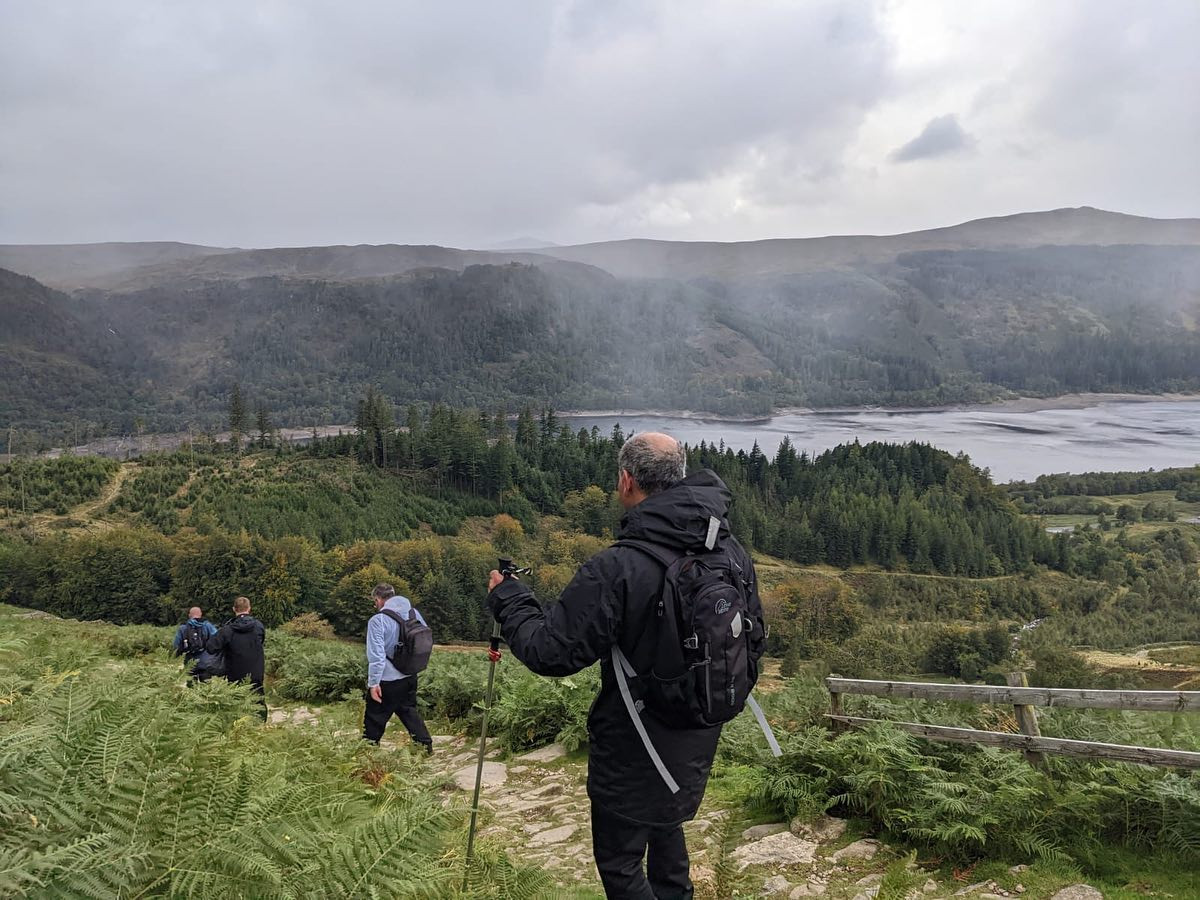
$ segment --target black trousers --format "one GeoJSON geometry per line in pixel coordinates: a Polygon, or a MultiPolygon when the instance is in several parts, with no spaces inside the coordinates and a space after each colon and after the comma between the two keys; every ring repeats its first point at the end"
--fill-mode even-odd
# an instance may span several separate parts
{"type": "Polygon", "coordinates": [[[665,828],[653,828],[634,824],[625,819],[608,814],[592,805],[592,829],[594,857],[607,897],[628,900],[689,900],[694,892],[689,873],[689,860],[682,825],[665,828]]]}
{"type": "Polygon", "coordinates": [[[268,710],[265,698],[265,692],[263,682],[254,680],[248,676],[244,676],[236,681],[229,679],[232,683],[237,683],[246,682],[249,678],[252,691],[258,696],[259,702],[259,713],[260,717],[264,722],[268,721],[268,710]]]}
{"type": "Polygon", "coordinates": [[[382,703],[376,701],[367,693],[363,738],[378,744],[383,735],[387,724],[393,714],[399,718],[414,741],[428,748],[432,747],[432,739],[416,706],[418,677],[414,675],[401,679],[381,682],[382,703]]]}

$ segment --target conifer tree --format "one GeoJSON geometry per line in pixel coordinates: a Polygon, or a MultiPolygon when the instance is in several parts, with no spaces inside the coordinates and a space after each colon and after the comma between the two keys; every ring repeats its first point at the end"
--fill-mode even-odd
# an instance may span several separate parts
{"type": "Polygon", "coordinates": [[[245,403],[240,384],[235,382],[230,397],[228,414],[231,445],[235,453],[240,453],[242,439],[248,430],[248,416],[245,403]]]}
{"type": "Polygon", "coordinates": [[[261,401],[256,404],[256,427],[258,432],[260,447],[266,448],[272,431],[269,415],[264,404],[261,401]]]}

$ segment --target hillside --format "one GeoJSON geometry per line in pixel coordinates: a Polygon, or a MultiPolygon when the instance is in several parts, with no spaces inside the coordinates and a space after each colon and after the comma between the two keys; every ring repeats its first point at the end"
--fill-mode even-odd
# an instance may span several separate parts
{"type": "MultiPolygon", "coordinates": [[[[337,885],[364,876],[379,828],[411,847],[406,866],[370,875],[379,893],[404,895],[413,877],[456,897],[486,662],[479,647],[439,647],[421,681],[422,707],[436,739],[433,759],[414,758],[395,724],[380,751],[361,744],[362,635],[370,586],[385,578],[417,602],[441,641],[486,635],[482,598],[487,571],[501,552],[533,567],[529,580],[542,600],[556,596],[581,562],[608,544],[616,512],[602,484],[611,484],[615,441],[523,417],[511,442],[504,424],[441,408],[401,432],[389,426],[295,450],[200,448],[123,463],[80,456],[0,465],[0,605],[0,644],[0,744],[11,749],[0,783],[11,827],[0,832],[0,892],[34,897],[141,890],[158,883],[200,897],[221,896],[229,878],[274,892],[344,894],[337,885]],[[214,620],[238,593],[253,597],[254,611],[267,625],[267,727],[259,726],[246,691],[217,683],[188,689],[165,644],[184,605],[200,604],[214,620]],[[178,821],[199,816],[187,779],[219,782],[233,771],[260,823],[234,817],[229,827],[186,837],[198,873],[172,865],[178,821]],[[103,866],[130,844],[146,842],[134,865],[103,866]],[[309,815],[321,797],[338,803],[327,815],[309,815]]],[[[745,896],[763,891],[851,900],[873,886],[947,900],[965,889],[1061,900],[1060,889],[1087,881],[1112,897],[1191,896],[1198,887],[1194,840],[1200,817],[1197,776],[1153,768],[1063,759],[1035,768],[1014,752],[932,744],[886,727],[832,734],[825,718],[830,702],[818,675],[996,682],[1018,667],[1040,686],[1188,688],[1196,676],[1200,579],[1200,526],[1177,526],[1166,489],[1190,498],[1200,470],[1047,479],[1003,491],[964,461],[924,445],[847,445],[811,459],[783,451],[774,459],[697,447],[688,464],[717,467],[736,495],[731,527],[752,548],[771,634],[759,695],[785,753],[774,761],[747,715],[727,725],[703,807],[687,829],[699,897],[745,896]],[[1074,500],[1137,509],[1138,531],[1101,527],[1049,538],[1022,506],[1074,500]],[[1067,649],[1080,642],[1127,652],[1081,655],[1067,649]]],[[[586,716],[600,678],[595,667],[563,679],[536,678],[507,654],[499,669],[480,837],[487,866],[463,897],[595,896],[585,795],[586,716]]],[[[1044,735],[1198,749],[1200,736],[1184,716],[1049,708],[1039,714],[1044,735]]],[[[847,698],[851,715],[1013,731],[1012,708],[847,698]]]]}
{"type": "Polygon", "coordinates": [[[895,235],[852,235],[739,242],[689,242],[634,239],[565,246],[523,237],[482,251],[432,246],[369,245],[292,248],[229,249],[165,242],[58,245],[0,245],[0,266],[32,277],[59,289],[90,287],[127,290],[184,278],[237,278],[272,275],[334,280],[395,275],[427,266],[460,269],[472,264],[502,264],[514,261],[537,263],[553,258],[588,264],[620,277],[689,280],[699,278],[736,278],[838,269],[891,262],[902,254],[929,250],[1010,249],[1046,246],[1200,245],[1200,219],[1160,220],[1083,207],[980,219],[948,227],[895,235]]]}
{"type": "Polygon", "coordinates": [[[829,238],[858,247],[846,258],[806,242],[667,246],[654,278],[624,277],[632,271],[598,257],[585,264],[533,253],[499,254],[434,247],[343,247],[224,251],[179,246],[0,249],[0,257],[57,277],[88,271],[91,285],[64,296],[12,274],[0,279],[0,307],[13,323],[0,334],[0,361],[14,386],[0,411],[0,423],[60,436],[67,427],[112,433],[210,428],[222,423],[227,395],[236,381],[266,406],[277,424],[303,426],[352,420],[355,397],[372,384],[394,401],[571,408],[680,408],[761,416],[780,406],[928,405],[1079,391],[1155,392],[1200,389],[1200,233],[1192,222],[1146,220],[1083,209],[984,221],[896,238],[829,238]]]}
{"type": "Polygon", "coordinates": [[[237,252],[233,250],[172,242],[107,243],[63,245],[0,245],[0,267],[31,276],[49,285],[65,290],[97,284],[132,269],[191,261],[214,255],[237,252]]]}
{"type": "Polygon", "coordinates": [[[539,253],[597,266],[619,276],[687,279],[704,276],[718,278],[791,273],[886,263],[905,253],[930,250],[1007,249],[1047,246],[1100,246],[1124,244],[1172,245],[1200,245],[1200,219],[1157,220],[1083,207],[975,220],[954,226],[890,236],[835,236],[799,239],[778,239],[748,242],[681,242],[646,240],[627,240],[539,249],[539,253]]]}

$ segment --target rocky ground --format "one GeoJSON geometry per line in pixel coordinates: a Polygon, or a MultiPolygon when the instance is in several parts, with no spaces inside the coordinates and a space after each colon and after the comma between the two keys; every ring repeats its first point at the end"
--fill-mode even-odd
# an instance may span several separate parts
{"type": "MultiPolygon", "coordinates": [[[[827,815],[812,821],[750,823],[738,809],[721,808],[707,799],[696,819],[685,826],[698,898],[753,896],[788,898],[822,897],[828,900],[870,900],[874,898],[941,900],[960,897],[981,900],[1018,897],[1057,900],[1103,900],[1103,893],[1088,885],[1077,884],[1046,891],[1022,882],[1025,866],[1012,866],[993,878],[975,882],[966,872],[947,879],[942,872],[925,870],[891,846],[857,833],[852,823],[827,815]]],[[[588,800],[585,789],[586,757],[556,744],[505,759],[492,747],[484,763],[479,837],[505,848],[516,861],[537,866],[553,874],[559,887],[602,894],[592,860],[588,800]]],[[[468,803],[476,775],[478,745],[460,735],[434,735],[435,751],[429,763],[468,803]]],[[[321,711],[302,707],[272,710],[271,722],[299,726],[318,722],[321,711]]],[[[404,746],[409,739],[394,721],[383,743],[404,746]]]]}

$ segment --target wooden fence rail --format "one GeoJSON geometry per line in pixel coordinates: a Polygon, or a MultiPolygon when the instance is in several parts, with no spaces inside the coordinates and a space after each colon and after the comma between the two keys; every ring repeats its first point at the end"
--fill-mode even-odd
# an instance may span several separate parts
{"type": "Polygon", "coordinates": [[[1200,691],[1127,691],[1028,687],[1023,673],[1011,673],[1008,686],[883,681],[830,677],[825,680],[831,696],[830,719],[836,730],[884,723],[932,740],[989,745],[1023,751],[1030,763],[1039,764],[1045,754],[1200,769],[1200,752],[1143,747],[1045,737],[1040,734],[1035,706],[1181,712],[1200,712],[1200,691]],[[843,697],[846,693],[890,698],[1012,705],[1021,734],[857,717],[843,714],[843,697]]]}

